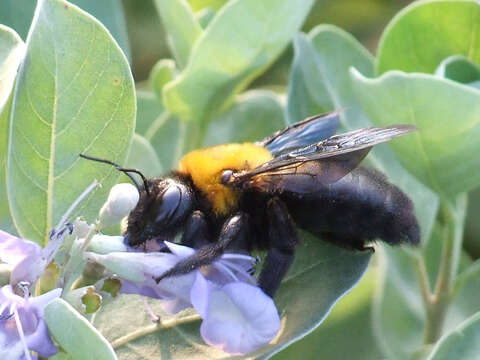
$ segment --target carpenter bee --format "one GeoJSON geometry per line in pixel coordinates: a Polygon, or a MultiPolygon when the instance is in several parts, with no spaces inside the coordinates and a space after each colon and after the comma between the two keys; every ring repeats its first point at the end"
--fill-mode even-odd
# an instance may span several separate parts
{"type": "Polygon", "coordinates": [[[267,250],[267,255],[259,277],[259,286],[272,298],[294,259],[295,247],[298,243],[297,228],[310,232],[322,240],[353,250],[369,250],[367,243],[379,239],[391,245],[419,243],[419,228],[410,199],[380,172],[358,166],[374,145],[392,140],[417,129],[409,124],[366,128],[334,136],[338,123],[339,112],[331,112],[296,123],[256,143],[233,143],[199,149],[186,154],[179,162],[177,169],[164,177],[146,179],[138,170],[122,168],[111,162],[83,155],[87,159],[110,163],[125,173],[137,172],[142,176],[143,185],[136,184],[141,195],[138,204],[128,217],[128,224],[124,236],[129,245],[138,246],[150,240],[170,240],[181,232],[181,243],[197,249],[193,255],[185,259],[156,279],[157,283],[167,277],[184,274],[211,263],[224,252],[250,252],[254,250],[267,250]]]}

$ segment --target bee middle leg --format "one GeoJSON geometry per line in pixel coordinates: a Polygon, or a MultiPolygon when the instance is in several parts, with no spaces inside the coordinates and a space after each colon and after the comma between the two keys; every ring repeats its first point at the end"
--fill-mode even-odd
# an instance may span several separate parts
{"type": "Polygon", "coordinates": [[[187,220],[182,237],[180,243],[183,245],[197,249],[198,249],[210,243],[211,243],[211,239],[210,234],[207,223],[205,219],[205,215],[200,211],[197,210],[192,213],[187,220]]]}
{"type": "Polygon", "coordinates": [[[291,265],[294,259],[294,255],[295,247],[298,243],[298,238],[295,224],[289,214],[286,206],[279,198],[272,198],[267,205],[268,226],[269,248],[266,259],[260,274],[259,285],[266,294],[273,297],[283,279],[291,265]]]}
{"type": "Polygon", "coordinates": [[[174,276],[183,275],[195,270],[203,266],[210,264],[223,254],[226,248],[231,244],[237,242],[245,242],[243,238],[247,236],[248,232],[248,216],[243,213],[238,213],[227,220],[224,225],[217,241],[202,246],[192,255],[180,261],[173,267],[154,280],[158,283],[165,278],[174,276]]]}

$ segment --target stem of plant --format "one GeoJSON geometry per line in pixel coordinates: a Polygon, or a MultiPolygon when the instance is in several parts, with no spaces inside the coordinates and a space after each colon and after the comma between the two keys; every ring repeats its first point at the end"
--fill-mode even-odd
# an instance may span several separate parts
{"type": "Polygon", "coordinates": [[[167,321],[160,321],[151,325],[141,328],[137,330],[119,338],[111,342],[111,344],[114,349],[121,347],[128,343],[136,340],[143,337],[161,330],[165,330],[183,324],[189,323],[200,320],[200,316],[196,314],[194,315],[186,316],[179,319],[174,318],[174,319],[167,321]]]}
{"type": "MultiPolygon", "coordinates": [[[[463,233],[463,221],[459,221],[459,214],[450,206],[443,204],[441,209],[444,221],[445,221],[444,238],[440,267],[433,294],[428,288],[422,290],[426,312],[426,323],[424,333],[424,344],[431,344],[436,342],[440,338],[448,309],[452,299],[454,285],[461,249],[463,233]]],[[[425,287],[425,281],[421,281],[422,288],[425,287]]]]}

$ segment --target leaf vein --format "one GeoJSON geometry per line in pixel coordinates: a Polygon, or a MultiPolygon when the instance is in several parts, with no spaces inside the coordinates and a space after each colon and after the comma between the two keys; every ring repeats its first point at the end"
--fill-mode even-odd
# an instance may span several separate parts
{"type": "Polygon", "coordinates": [[[20,126],[16,126],[15,131],[21,135],[23,137],[25,141],[32,149],[37,155],[37,156],[43,160],[48,161],[49,159],[45,156],[40,153],[40,152],[30,140],[24,132],[20,126]]]}

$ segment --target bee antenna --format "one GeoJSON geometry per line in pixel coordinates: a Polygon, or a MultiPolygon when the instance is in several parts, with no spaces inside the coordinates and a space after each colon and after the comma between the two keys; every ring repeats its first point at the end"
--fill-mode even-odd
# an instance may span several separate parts
{"type": "Polygon", "coordinates": [[[83,154],[79,154],[80,157],[89,160],[103,163],[108,164],[113,166],[118,170],[122,172],[131,179],[131,180],[134,184],[140,193],[141,189],[141,188],[137,181],[135,179],[130,173],[136,173],[142,178],[145,190],[148,195],[150,194],[148,186],[148,183],[146,178],[142,172],[136,169],[130,168],[124,168],[117,164],[109,160],[98,158],[91,156],[83,154]]]}

